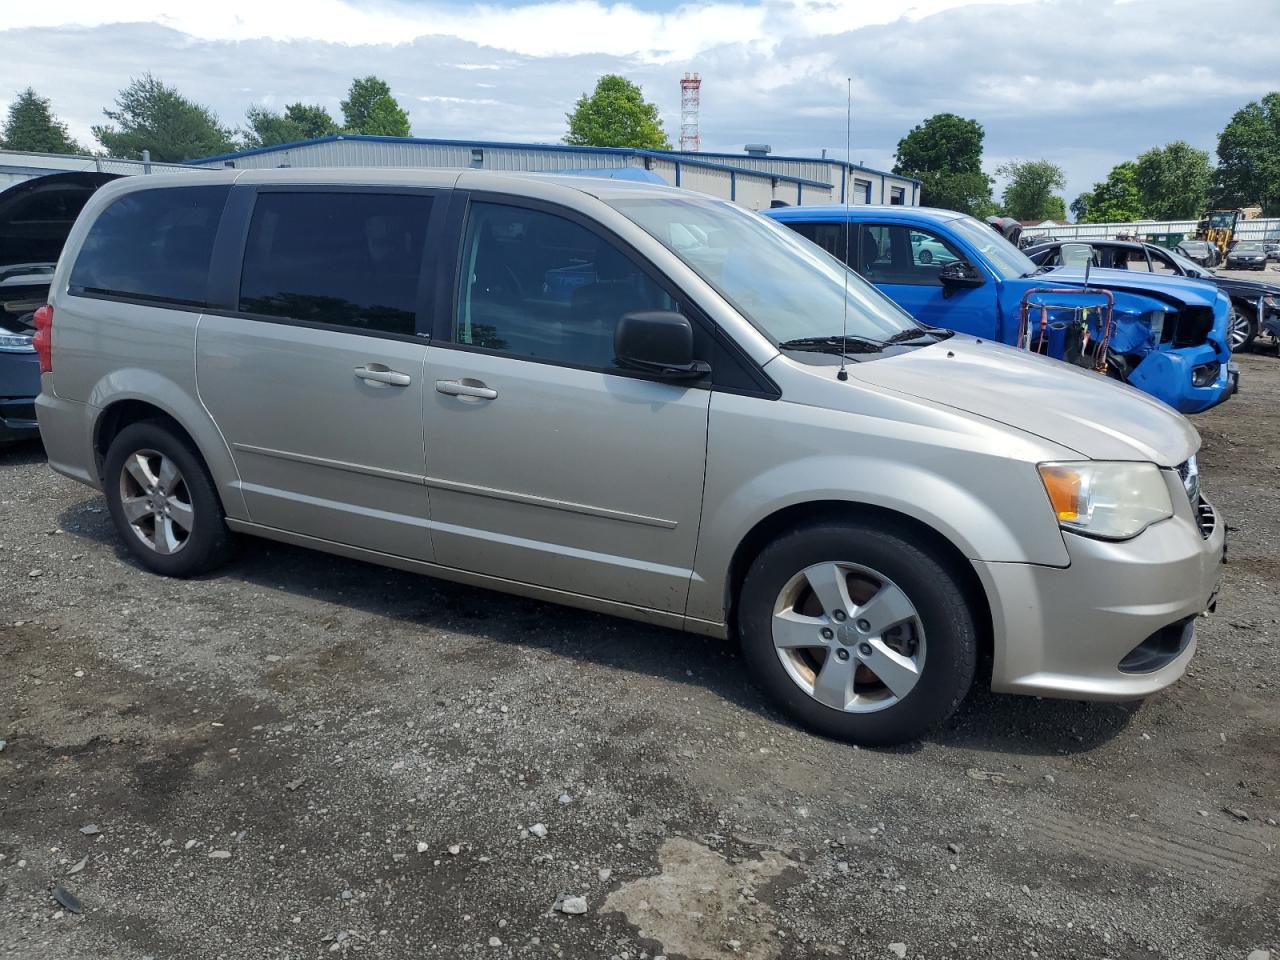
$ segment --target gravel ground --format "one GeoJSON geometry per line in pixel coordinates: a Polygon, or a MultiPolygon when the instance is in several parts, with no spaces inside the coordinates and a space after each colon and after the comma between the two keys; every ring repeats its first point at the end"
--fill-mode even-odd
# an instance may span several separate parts
{"type": "Polygon", "coordinates": [[[908,748],[871,752],[807,735],[780,717],[750,685],[733,646],[253,540],[219,576],[185,583],[147,575],[117,547],[100,495],[48,471],[36,444],[0,452],[0,789],[0,958],[304,958],[362,953],[372,957],[795,958],[1253,958],[1280,951],[1280,627],[1280,360],[1243,356],[1243,394],[1202,417],[1204,488],[1232,523],[1231,560],[1217,616],[1200,622],[1201,648],[1187,679],[1141,705],[1096,705],[974,694],[942,732],[908,748]],[[61,884],[83,909],[71,914],[50,895],[61,884]]]}

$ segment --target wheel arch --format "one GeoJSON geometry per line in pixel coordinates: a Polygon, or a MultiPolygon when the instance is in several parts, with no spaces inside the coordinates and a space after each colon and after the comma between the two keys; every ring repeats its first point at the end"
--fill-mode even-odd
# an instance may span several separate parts
{"type": "Polygon", "coordinates": [[[785,506],[760,519],[739,542],[730,560],[725,586],[724,606],[729,634],[735,637],[737,630],[738,597],[747,572],[762,550],[785,532],[813,523],[838,521],[855,522],[874,522],[906,530],[914,542],[922,545],[955,576],[966,594],[976,600],[973,610],[979,639],[980,673],[974,677],[989,685],[990,668],[994,655],[994,622],[987,590],[963,551],[945,535],[917,518],[887,507],[851,501],[831,500],[814,500],[785,506]]]}
{"type": "MultiPolygon", "coordinates": [[[[153,421],[163,423],[188,442],[203,462],[214,482],[214,487],[227,515],[233,517],[247,517],[239,497],[231,495],[231,489],[238,489],[238,474],[219,433],[217,445],[200,442],[200,431],[189,426],[187,419],[155,395],[140,396],[130,394],[114,397],[101,407],[92,427],[92,444],[95,471],[99,481],[105,483],[103,474],[106,455],[111,442],[125,428],[138,422],[153,421]]],[[[197,408],[203,416],[203,407],[197,408]]]]}

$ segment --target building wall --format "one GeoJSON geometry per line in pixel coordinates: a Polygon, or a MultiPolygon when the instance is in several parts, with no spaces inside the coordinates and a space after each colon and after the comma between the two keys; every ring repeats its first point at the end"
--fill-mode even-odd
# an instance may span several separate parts
{"type": "Polygon", "coordinates": [[[589,168],[612,169],[631,166],[649,170],[671,185],[742,203],[750,209],[766,209],[775,198],[791,204],[829,203],[839,199],[839,190],[816,184],[802,184],[779,177],[804,177],[808,171],[826,178],[839,171],[838,166],[822,162],[793,164],[791,169],[770,171],[719,163],[718,156],[701,162],[694,154],[634,154],[623,151],[492,145],[481,143],[439,143],[412,141],[361,140],[355,138],[297,145],[283,150],[272,150],[202,163],[210,167],[233,166],[237,169],[373,166],[379,167],[472,168],[518,172],[548,172],[589,168]]]}

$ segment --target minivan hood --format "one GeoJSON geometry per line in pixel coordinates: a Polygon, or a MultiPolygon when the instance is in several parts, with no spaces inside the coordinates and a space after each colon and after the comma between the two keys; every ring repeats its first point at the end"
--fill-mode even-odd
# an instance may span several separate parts
{"type": "Polygon", "coordinates": [[[893,356],[848,366],[850,375],[863,382],[962,410],[1018,429],[1069,448],[1090,459],[1151,461],[1168,468],[1182,463],[1198,449],[1201,439],[1188,420],[1170,407],[1136,389],[1074,365],[957,333],[942,343],[893,356]]]}

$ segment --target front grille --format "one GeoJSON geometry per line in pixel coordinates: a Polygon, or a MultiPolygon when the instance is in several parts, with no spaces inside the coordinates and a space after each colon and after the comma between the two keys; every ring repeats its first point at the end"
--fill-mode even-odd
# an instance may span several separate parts
{"type": "Polygon", "coordinates": [[[1213,308],[1206,306],[1191,306],[1166,314],[1160,337],[1161,342],[1168,343],[1175,347],[1195,346],[1205,342],[1214,326],[1214,317],[1213,308]]]}
{"type": "Polygon", "coordinates": [[[1212,533],[1216,523],[1216,515],[1211,505],[1201,498],[1197,502],[1195,510],[1197,522],[1202,536],[1206,540],[1212,533]]]}

